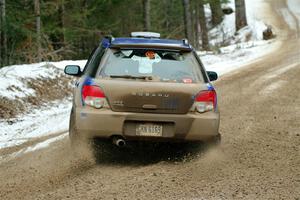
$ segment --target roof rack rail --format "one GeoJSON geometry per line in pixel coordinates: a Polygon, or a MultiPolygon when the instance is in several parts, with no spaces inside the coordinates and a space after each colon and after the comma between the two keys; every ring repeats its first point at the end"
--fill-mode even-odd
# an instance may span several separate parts
{"type": "Polygon", "coordinates": [[[130,36],[132,37],[136,37],[149,38],[160,38],[160,33],[152,32],[131,32],[130,36]]]}
{"type": "Polygon", "coordinates": [[[110,44],[114,39],[115,38],[111,35],[105,35],[104,38],[109,40],[110,44]]]}

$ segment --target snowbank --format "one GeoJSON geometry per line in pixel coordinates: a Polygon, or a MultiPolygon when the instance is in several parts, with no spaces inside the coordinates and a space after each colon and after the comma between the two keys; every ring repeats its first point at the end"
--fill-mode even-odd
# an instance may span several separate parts
{"type": "Polygon", "coordinates": [[[24,143],[34,138],[42,137],[43,136],[47,136],[51,134],[55,134],[59,132],[67,132],[68,128],[70,111],[71,109],[71,99],[65,99],[65,100],[53,102],[51,106],[44,106],[38,109],[33,109],[29,114],[23,115],[19,115],[16,119],[2,120],[0,122],[0,149],[3,148],[19,145],[24,143]]]}
{"type": "MultiPolygon", "coordinates": [[[[263,39],[263,31],[266,30],[267,26],[264,22],[257,17],[258,12],[260,12],[261,0],[246,0],[246,11],[248,26],[239,31],[236,35],[235,20],[235,14],[233,13],[229,15],[225,15],[222,23],[214,28],[209,32],[210,38],[210,44],[213,46],[226,46],[232,44],[243,42],[258,41],[263,39]]],[[[235,4],[233,0],[230,0],[226,5],[226,7],[235,8],[235,4]]]]}
{"type": "Polygon", "coordinates": [[[0,97],[4,97],[12,99],[29,96],[30,95],[34,95],[34,90],[26,84],[26,80],[31,79],[35,79],[54,78],[59,75],[63,75],[63,70],[66,64],[76,64],[82,67],[86,64],[86,60],[75,61],[65,60],[67,61],[53,62],[44,62],[31,64],[17,65],[10,66],[4,67],[0,69],[0,97]]]}

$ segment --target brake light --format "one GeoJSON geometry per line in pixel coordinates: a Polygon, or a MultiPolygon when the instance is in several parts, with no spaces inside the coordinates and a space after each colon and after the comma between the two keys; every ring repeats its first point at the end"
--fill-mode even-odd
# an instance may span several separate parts
{"type": "Polygon", "coordinates": [[[85,104],[96,108],[99,109],[103,107],[105,102],[105,95],[103,91],[102,91],[100,87],[93,85],[84,85],[82,89],[82,97],[83,101],[85,104]]]}
{"type": "Polygon", "coordinates": [[[208,111],[215,110],[216,108],[217,99],[217,95],[215,91],[216,90],[205,90],[207,91],[202,91],[198,93],[195,99],[196,109],[199,113],[203,113],[208,111]]]}

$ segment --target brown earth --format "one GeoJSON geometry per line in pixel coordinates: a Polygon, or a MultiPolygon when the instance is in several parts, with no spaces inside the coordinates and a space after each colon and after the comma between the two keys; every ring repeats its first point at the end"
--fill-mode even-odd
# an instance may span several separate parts
{"type": "MultiPolygon", "coordinates": [[[[39,107],[46,103],[47,104],[52,101],[65,99],[66,97],[71,95],[72,89],[70,82],[73,78],[64,75],[62,71],[51,65],[42,66],[42,67],[53,68],[55,73],[54,77],[50,78],[46,78],[42,77],[33,79],[34,78],[26,79],[21,80],[27,85],[27,87],[35,91],[34,95],[30,95],[25,97],[16,97],[15,99],[11,99],[4,97],[0,96],[0,119],[9,119],[17,117],[19,114],[23,114],[29,112],[34,108],[39,107]]],[[[8,90],[22,90],[14,85],[13,85],[8,88],[8,90]]]]}
{"type": "Polygon", "coordinates": [[[268,0],[274,12],[269,14],[271,20],[276,20],[278,39],[282,40],[282,46],[276,51],[251,64],[247,67],[224,76],[215,84],[218,92],[221,112],[221,124],[220,131],[223,136],[222,144],[213,148],[197,147],[173,148],[159,147],[147,148],[140,147],[138,151],[132,151],[126,154],[120,153],[111,157],[102,155],[97,165],[88,155],[83,159],[76,158],[72,153],[67,139],[56,143],[45,149],[27,154],[11,161],[0,164],[0,199],[251,199],[300,199],[300,78],[300,41],[296,32],[290,31],[276,11],[285,6],[284,0],[268,0]]]}

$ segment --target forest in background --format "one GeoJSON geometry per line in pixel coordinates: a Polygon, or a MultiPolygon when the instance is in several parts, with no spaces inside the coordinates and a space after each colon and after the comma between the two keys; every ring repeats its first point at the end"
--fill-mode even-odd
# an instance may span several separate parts
{"type": "Polygon", "coordinates": [[[212,47],[209,44],[208,31],[222,22],[224,14],[230,14],[234,11],[236,18],[236,31],[247,25],[245,4],[244,0],[235,0],[235,8],[223,8],[221,3],[225,3],[229,0],[0,0],[0,25],[1,29],[0,40],[0,67],[13,64],[40,62],[41,61],[55,61],[65,59],[86,59],[93,48],[98,45],[102,37],[106,35],[121,36],[129,36],[132,31],[152,31],[161,33],[163,38],[176,38],[178,39],[187,38],[194,47],[199,50],[201,49],[208,50],[212,47]],[[205,8],[211,9],[211,16],[209,19],[205,14],[205,8]]]}

